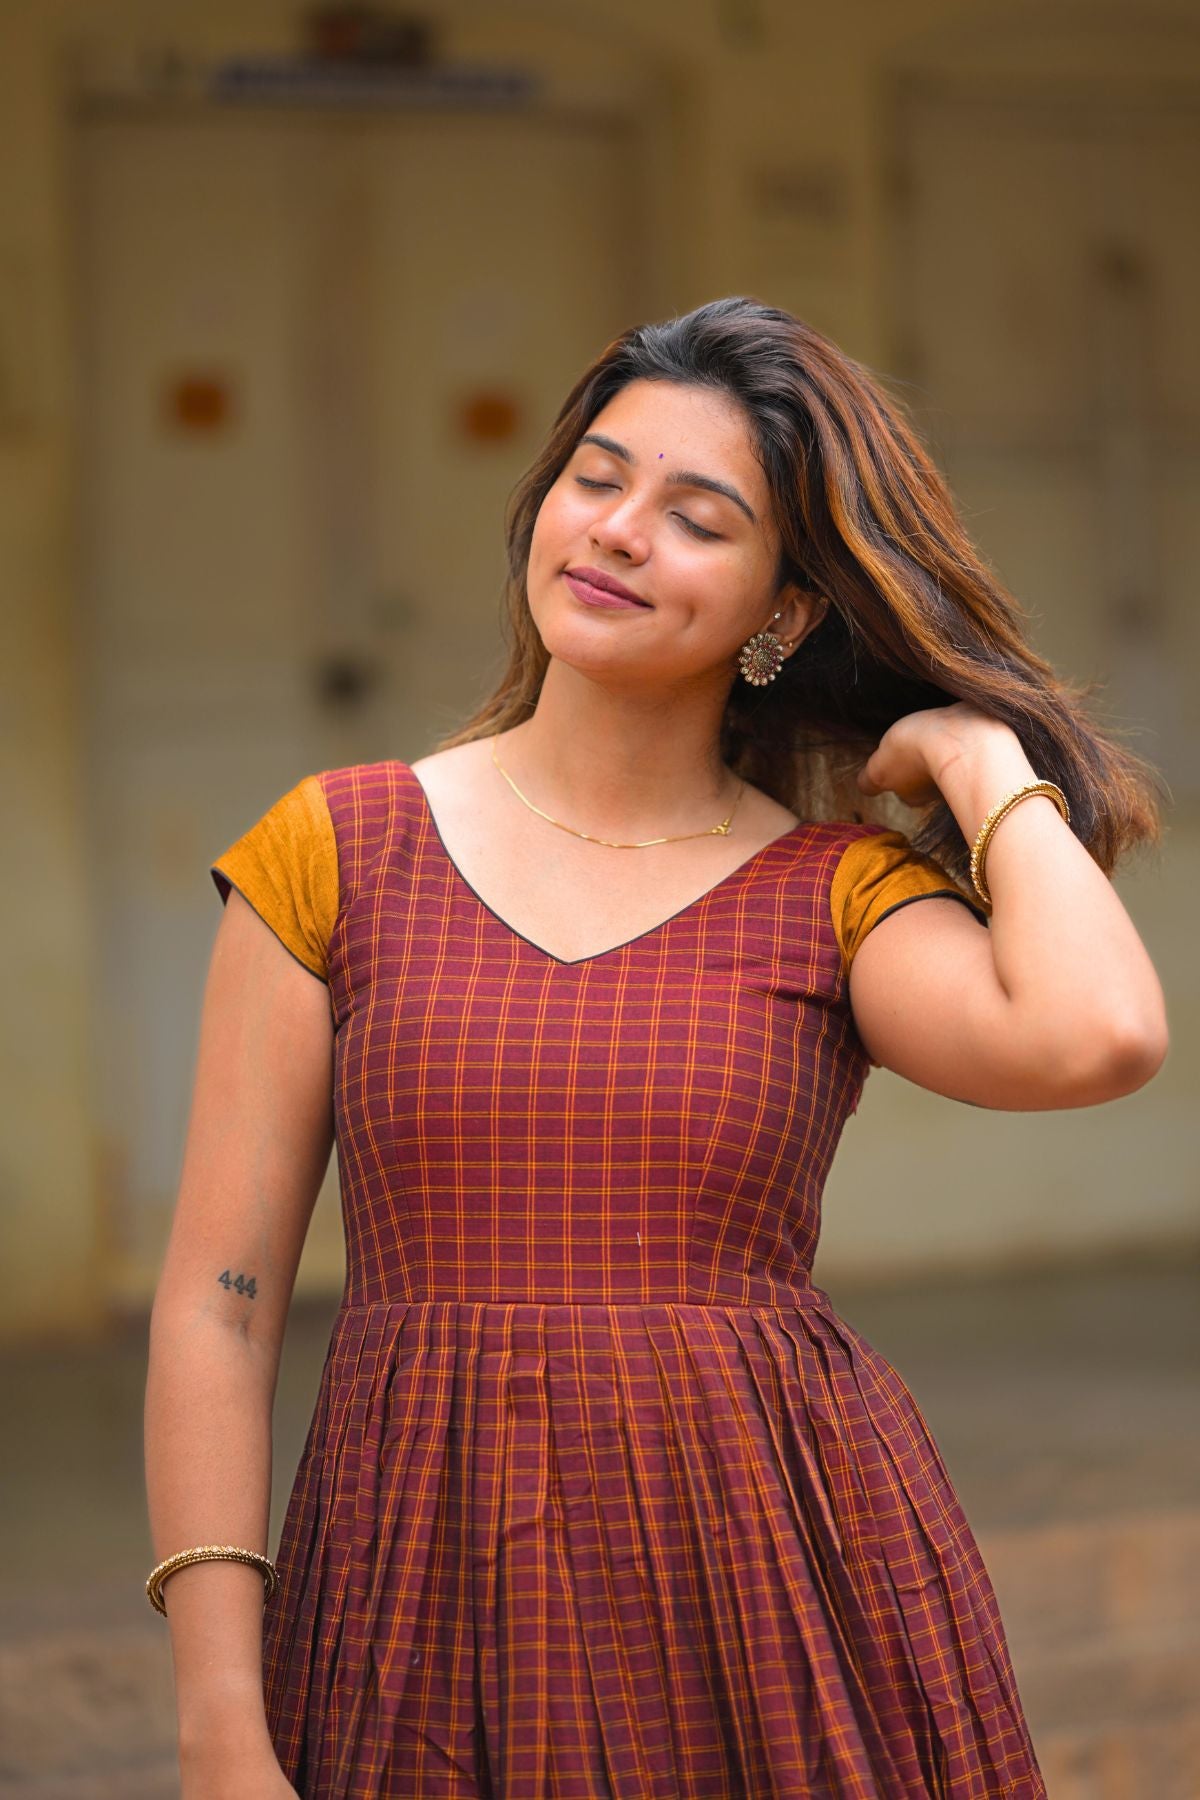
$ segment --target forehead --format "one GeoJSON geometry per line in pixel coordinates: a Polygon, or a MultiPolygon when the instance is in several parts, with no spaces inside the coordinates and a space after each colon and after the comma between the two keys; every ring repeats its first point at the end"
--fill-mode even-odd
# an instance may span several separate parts
{"type": "Polygon", "coordinates": [[[628,384],[597,413],[587,429],[601,431],[627,445],[638,465],[678,459],[685,453],[689,464],[711,475],[733,480],[752,499],[764,500],[766,491],[762,471],[754,453],[749,420],[742,407],[728,394],[710,389],[663,381],[638,380],[628,384]]]}

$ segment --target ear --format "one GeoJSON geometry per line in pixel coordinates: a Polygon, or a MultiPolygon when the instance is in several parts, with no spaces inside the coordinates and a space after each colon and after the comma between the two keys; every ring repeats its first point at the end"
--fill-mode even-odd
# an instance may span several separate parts
{"type": "Polygon", "coordinates": [[[793,654],[808,636],[824,619],[831,605],[828,597],[815,590],[803,588],[790,582],[777,598],[775,609],[783,615],[769,628],[785,643],[785,656],[793,654]]]}

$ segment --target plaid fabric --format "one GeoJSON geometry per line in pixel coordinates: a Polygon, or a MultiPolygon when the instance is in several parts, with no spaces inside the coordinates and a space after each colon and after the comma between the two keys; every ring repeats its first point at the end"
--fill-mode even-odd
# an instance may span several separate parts
{"type": "Polygon", "coordinates": [[[874,826],[802,823],[661,925],[599,955],[566,963],[535,946],[496,916],[450,861],[415,773],[394,760],[319,775],[336,839],[338,902],[326,962],[336,1029],[336,1119],[348,1273],[277,1554],[281,1588],[264,1613],[267,1720],[285,1773],[304,1800],[751,1800],[1045,1797],[990,1581],[940,1455],[908,1387],[810,1279],[827,1168],[869,1068],[849,1010],[846,969],[829,897],[840,857],[874,826]]]}

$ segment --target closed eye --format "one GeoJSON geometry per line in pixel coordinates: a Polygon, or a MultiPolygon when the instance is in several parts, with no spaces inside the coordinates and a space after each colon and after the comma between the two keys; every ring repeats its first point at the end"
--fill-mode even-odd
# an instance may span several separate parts
{"type": "MultiPolygon", "coordinates": [[[[715,540],[721,535],[700,526],[680,513],[675,513],[675,517],[700,539],[715,540]]],[[[616,486],[616,484],[600,482],[577,476],[575,481],[584,488],[597,489],[616,486]]]]}

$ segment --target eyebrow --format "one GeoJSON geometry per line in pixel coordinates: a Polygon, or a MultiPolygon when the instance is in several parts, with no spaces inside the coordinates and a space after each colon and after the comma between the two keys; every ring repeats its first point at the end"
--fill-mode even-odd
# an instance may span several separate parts
{"type": "MultiPolygon", "coordinates": [[[[665,478],[669,485],[692,487],[707,490],[724,496],[740,507],[752,524],[759,524],[756,515],[737,489],[732,485],[692,470],[681,469],[669,472],[665,478]]],[[[585,433],[578,441],[576,449],[585,444],[593,444],[608,451],[631,466],[635,464],[635,459],[629,449],[617,441],[597,433],[585,433]]]]}

